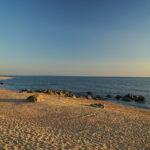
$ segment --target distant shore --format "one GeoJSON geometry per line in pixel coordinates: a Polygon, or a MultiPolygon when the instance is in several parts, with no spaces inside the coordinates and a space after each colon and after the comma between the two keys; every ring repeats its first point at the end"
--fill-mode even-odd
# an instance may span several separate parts
{"type": "Polygon", "coordinates": [[[15,77],[9,76],[0,76],[0,79],[10,79],[15,77]]]}

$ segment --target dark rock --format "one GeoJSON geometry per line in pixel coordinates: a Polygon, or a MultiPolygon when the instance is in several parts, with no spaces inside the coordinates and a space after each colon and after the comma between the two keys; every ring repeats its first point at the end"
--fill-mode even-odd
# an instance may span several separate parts
{"type": "Polygon", "coordinates": [[[74,94],[71,92],[70,92],[66,95],[64,96],[68,97],[72,97],[74,94]]]}
{"type": "Polygon", "coordinates": [[[34,93],[36,91],[32,90],[31,89],[30,93],[34,93]]]}
{"type": "Polygon", "coordinates": [[[104,104],[98,103],[94,104],[89,105],[93,107],[105,108],[104,104]]]}
{"type": "Polygon", "coordinates": [[[1,82],[0,85],[6,85],[6,84],[1,82]]]}
{"type": "Polygon", "coordinates": [[[99,95],[97,95],[93,98],[96,100],[102,100],[102,97],[99,95]]]}
{"type": "Polygon", "coordinates": [[[41,90],[35,90],[35,92],[40,93],[43,91],[41,90]]]}
{"type": "Polygon", "coordinates": [[[125,96],[121,98],[123,99],[121,100],[129,102],[133,100],[127,96],[125,96]]]}
{"type": "Polygon", "coordinates": [[[63,92],[59,90],[58,90],[55,92],[59,95],[63,92]]]}
{"type": "Polygon", "coordinates": [[[47,92],[46,88],[45,90],[42,90],[42,93],[47,93],[47,92]]]}
{"type": "Polygon", "coordinates": [[[107,98],[112,98],[112,96],[108,94],[106,97],[107,98]]]}
{"type": "Polygon", "coordinates": [[[34,95],[30,96],[26,99],[28,103],[29,102],[38,102],[42,101],[42,96],[38,94],[39,95],[34,95]]]}
{"type": "Polygon", "coordinates": [[[78,98],[83,99],[85,98],[82,96],[78,96],[78,98]]]}
{"type": "Polygon", "coordinates": [[[53,95],[53,92],[50,88],[49,90],[48,88],[47,93],[51,95],[52,93],[53,95]]]}
{"type": "Polygon", "coordinates": [[[57,91],[53,91],[54,96],[55,95],[58,95],[57,91]]]}
{"type": "Polygon", "coordinates": [[[75,98],[76,98],[76,94],[75,96],[74,94],[70,97],[75,98]]]}
{"type": "Polygon", "coordinates": [[[65,90],[63,91],[64,95],[69,95],[69,91],[65,90]]]}
{"type": "Polygon", "coordinates": [[[31,90],[29,89],[25,89],[19,92],[24,92],[31,93],[31,90]]]}
{"type": "Polygon", "coordinates": [[[115,98],[119,100],[120,99],[123,97],[119,95],[116,95],[115,98]]]}
{"type": "Polygon", "coordinates": [[[87,93],[88,95],[93,96],[93,93],[89,91],[87,93]]]}
{"type": "Polygon", "coordinates": [[[122,100],[130,102],[128,101],[130,101],[134,100],[134,96],[132,94],[129,94],[125,95],[122,99],[122,100]]]}
{"type": "Polygon", "coordinates": [[[134,98],[134,96],[133,95],[129,93],[129,94],[126,95],[126,97],[130,98],[132,101],[134,98]]]}
{"type": "Polygon", "coordinates": [[[135,98],[135,101],[138,102],[146,102],[146,98],[143,96],[139,96],[135,98]]]}
{"type": "Polygon", "coordinates": [[[88,99],[93,99],[93,96],[92,95],[88,95],[87,98],[88,99]]]}

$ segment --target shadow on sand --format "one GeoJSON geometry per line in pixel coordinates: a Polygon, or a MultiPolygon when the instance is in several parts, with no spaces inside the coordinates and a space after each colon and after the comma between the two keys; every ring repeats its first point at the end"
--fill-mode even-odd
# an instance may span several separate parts
{"type": "Polygon", "coordinates": [[[4,102],[17,103],[22,103],[27,101],[24,99],[0,99],[0,102],[4,102]]]}
{"type": "Polygon", "coordinates": [[[83,104],[85,105],[81,104],[84,106],[92,107],[101,108],[106,108],[103,106],[105,105],[100,103],[97,103],[88,105],[83,104]]]}

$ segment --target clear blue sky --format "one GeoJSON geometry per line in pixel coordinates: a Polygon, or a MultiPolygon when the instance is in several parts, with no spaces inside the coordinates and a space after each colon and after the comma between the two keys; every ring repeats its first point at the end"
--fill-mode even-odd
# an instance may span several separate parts
{"type": "Polygon", "coordinates": [[[0,0],[0,74],[43,75],[77,75],[100,76],[150,76],[150,0],[0,0]]]}

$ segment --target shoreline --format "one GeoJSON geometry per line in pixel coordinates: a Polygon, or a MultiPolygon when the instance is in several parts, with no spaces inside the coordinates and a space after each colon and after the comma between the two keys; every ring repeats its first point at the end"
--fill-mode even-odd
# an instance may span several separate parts
{"type": "Polygon", "coordinates": [[[83,98],[78,98],[66,97],[58,95],[51,95],[44,93],[32,92],[34,93],[21,92],[21,93],[18,91],[11,90],[3,88],[0,88],[0,92],[3,91],[7,92],[10,93],[8,92],[19,94],[23,94],[21,95],[28,94],[26,95],[30,94],[28,95],[34,95],[39,94],[47,96],[54,96],[62,98],[66,99],[64,98],[68,99],[67,98],[79,100],[82,99],[84,101],[93,101],[97,103],[101,103],[101,102],[108,105],[111,105],[119,107],[126,109],[126,108],[129,109],[141,110],[145,111],[149,111],[150,113],[150,109],[136,107],[132,106],[126,105],[115,103],[111,102],[113,101],[99,100],[89,99],[82,97],[83,98]]]}

